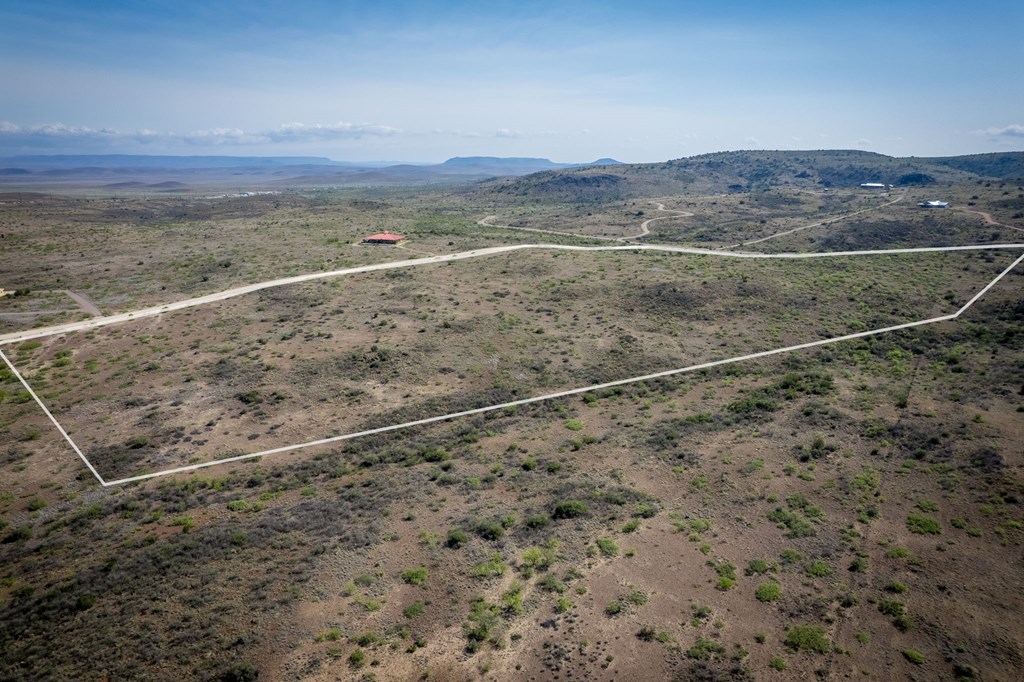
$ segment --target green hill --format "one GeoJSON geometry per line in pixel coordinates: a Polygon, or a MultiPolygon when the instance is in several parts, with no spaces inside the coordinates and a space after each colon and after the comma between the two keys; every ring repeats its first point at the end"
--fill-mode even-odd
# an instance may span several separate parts
{"type": "Polygon", "coordinates": [[[486,195],[547,200],[586,202],[614,201],[634,197],[689,193],[739,192],[772,187],[819,189],[827,187],[856,187],[862,183],[877,182],[899,186],[941,184],[976,180],[980,177],[1009,177],[1024,169],[1024,153],[991,154],[948,158],[899,158],[858,150],[758,151],[719,152],[655,163],[550,170],[516,178],[499,178],[480,183],[474,190],[486,195]]]}
{"type": "Polygon", "coordinates": [[[1003,179],[1024,180],[1024,152],[1005,152],[1001,153],[980,154],[951,157],[945,157],[930,159],[935,163],[982,176],[1003,179]]]}

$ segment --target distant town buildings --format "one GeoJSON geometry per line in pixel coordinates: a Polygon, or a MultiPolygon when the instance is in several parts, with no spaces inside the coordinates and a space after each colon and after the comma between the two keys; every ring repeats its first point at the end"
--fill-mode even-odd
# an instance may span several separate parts
{"type": "Polygon", "coordinates": [[[396,245],[405,240],[403,236],[386,232],[381,233],[368,236],[363,240],[364,243],[377,244],[385,244],[396,245]]]}
{"type": "Polygon", "coordinates": [[[948,202],[935,200],[933,201],[927,201],[921,202],[917,205],[922,208],[948,208],[949,204],[948,202]]]}

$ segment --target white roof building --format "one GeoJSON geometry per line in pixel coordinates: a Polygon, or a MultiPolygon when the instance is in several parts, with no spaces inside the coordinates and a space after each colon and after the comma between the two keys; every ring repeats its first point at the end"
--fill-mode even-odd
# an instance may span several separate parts
{"type": "Polygon", "coordinates": [[[949,203],[944,201],[932,200],[934,201],[927,201],[921,202],[917,205],[922,208],[948,208],[949,203]]]}

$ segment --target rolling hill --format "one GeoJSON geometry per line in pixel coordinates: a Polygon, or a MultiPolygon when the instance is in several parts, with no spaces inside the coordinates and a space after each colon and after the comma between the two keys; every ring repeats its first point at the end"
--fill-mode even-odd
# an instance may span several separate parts
{"type": "Polygon", "coordinates": [[[1014,176],[1024,168],[1024,152],[944,158],[899,158],[857,150],[816,150],[812,151],[735,151],[707,154],[657,163],[582,167],[544,171],[523,177],[497,179],[481,183],[475,190],[491,196],[533,197],[551,200],[594,202],[619,200],[630,197],[663,195],[682,192],[711,193],[749,191],[753,189],[785,186],[801,188],[855,187],[864,182],[879,182],[898,186],[939,184],[973,181],[983,177],[1000,179],[1014,176]]]}

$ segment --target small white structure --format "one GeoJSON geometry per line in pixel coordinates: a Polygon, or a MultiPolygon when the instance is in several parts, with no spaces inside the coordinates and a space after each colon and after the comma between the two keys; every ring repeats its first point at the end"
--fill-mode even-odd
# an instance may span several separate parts
{"type": "Polygon", "coordinates": [[[883,183],[870,182],[868,183],[861,183],[860,186],[861,188],[870,189],[885,189],[886,185],[883,183]]]}
{"type": "Polygon", "coordinates": [[[949,203],[944,201],[932,200],[934,201],[927,201],[921,202],[917,205],[922,208],[948,208],[949,203]]]}

